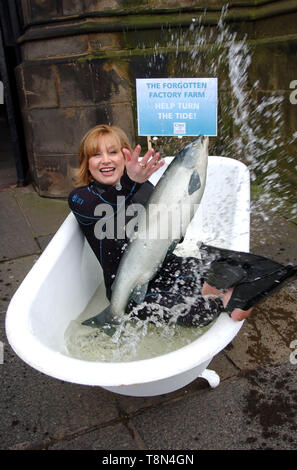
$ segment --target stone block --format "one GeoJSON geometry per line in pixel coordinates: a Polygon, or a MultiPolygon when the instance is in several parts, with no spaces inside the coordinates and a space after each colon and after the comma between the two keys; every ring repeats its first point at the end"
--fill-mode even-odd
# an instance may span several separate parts
{"type": "Polygon", "coordinates": [[[122,1],[120,0],[85,0],[85,10],[88,12],[92,12],[97,11],[99,12],[107,9],[109,10],[120,7],[122,5],[122,1]]]}
{"type": "Polygon", "coordinates": [[[168,70],[168,64],[169,58],[167,54],[157,55],[150,54],[148,55],[144,54],[142,55],[132,55],[129,59],[129,70],[131,82],[135,83],[136,78],[145,78],[149,77],[154,78],[152,75],[152,70],[154,70],[157,78],[166,78],[170,76],[168,70]]]}
{"type": "Polygon", "coordinates": [[[100,103],[103,101],[111,103],[117,103],[131,101],[131,89],[128,77],[127,64],[119,59],[119,60],[112,62],[100,60],[93,60],[91,63],[92,78],[93,82],[95,102],[100,103]]]}
{"type": "Polygon", "coordinates": [[[124,130],[132,143],[135,142],[135,137],[133,117],[131,104],[121,103],[123,104],[116,104],[110,106],[111,114],[111,121],[110,123],[119,127],[124,130]]]}
{"type": "Polygon", "coordinates": [[[31,66],[27,66],[23,67],[24,85],[24,92],[26,96],[27,105],[30,109],[39,108],[49,108],[58,106],[58,100],[56,86],[56,80],[53,67],[49,65],[35,65],[31,66]]]}
{"type": "Polygon", "coordinates": [[[98,51],[109,49],[123,49],[124,47],[122,38],[122,34],[116,33],[105,32],[103,33],[93,33],[89,35],[89,41],[90,49],[95,52],[98,51]]]}
{"type": "Polygon", "coordinates": [[[84,9],[84,4],[83,0],[63,0],[63,14],[66,15],[72,15],[80,13],[82,13],[84,9]]]}
{"type": "Polygon", "coordinates": [[[78,153],[76,154],[67,156],[67,172],[68,184],[71,188],[70,190],[74,187],[76,179],[76,171],[78,167],[78,153]]]}
{"type": "Polygon", "coordinates": [[[82,54],[88,51],[88,34],[83,34],[81,35],[77,35],[66,37],[60,37],[35,41],[28,42],[22,45],[22,55],[24,59],[29,61],[33,60],[49,58],[54,57],[68,57],[74,55],[82,54]]]}
{"type": "MultiPolygon", "coordinates": [[[[280,36],[291,34],[296,34],[297,12],[292,12],[287,14],[279,14],[275,16],[272,16],[253,22],[254,35],[258,38],[271,38],[272,32],[275,37],[280,36]]],[[[279,3],[283,3],[280,0],[279,3]]]]}
{"type": "Polygon", "coordinates": [[[90,68],[88,63],[76,63],[62,64],[57,64],[56,66],[59,77],[59,84],[58,88],[59,94],[59,102],[61,107],[66,107],[85,106],[93,103],[93,90],[90,73],[90,68]]]}
{"type": "Polygon", "coordinates": [[[176,41],[173,41],[174,30],[160,29],[161,30],[156,29],[153,31],[148,29],[142,30],[136,30],[138,31],[129,30],[125,31],[124,34],[125,44],[127,48],[132,49],[142,49],[147,48],[158,49],[158,45],[162,47],[167,47],[171,45],[176,46],[176,41]]]}
{"type": "Polygon", "coordinates": [[[248,72],[250,85],[259,80],[259,90],[288,90],[290,82],[296,78],[296,60],[297,56],[296,49],[296,39],[286,39],[266,42],[260,41],[255,41],[251,49],[252,55],[252,61],[248,72]]]}
{"type": "MultiPolygon", "coordinates": [[[[36,156],[36,172],[35,183],[37,187],[36,189],[41,196],[60,197],[67,197],[70,191],[73,189],[75,180],[75,169],[69,162],[69,156],[61,155],[52,155],[48,156],[36,156]]],[[[78,161],[77,155],[76,155],[74,160],[78,161]]],[[[70,160],[74,159],[72,155],[70,159],[70,160]]]]}
{"type": "Polygon", "coordinates": [[[57,4],[56,0],[30,0],[31,14],[31,20],[34,21],[40,19],[45,19],[51,17],[57,16],[58,15],[57,4]]]}
{"type": "Polygon", "coordinates": [[[39,195],[43,196],[52,197],[67,198],[69,193],[74,187],[75,183],[76,169],[78,166],[78,154],[74,155],[61,155],[39,156],[36,157],[35,185],[39,195]]]}
{"type": "Polygon", "coordinates": [[[35,156],[37,182],[40,194],[47,194],[58,195],[64,190],[65,184],[65,178],[67,174],[67,166],[65,158],[63,155],[52,155],[46,156],[44,155],[40,156],[35,156]]]}
{"type": "Polygon", "coordinates": [[[66,197],[73,187],[74,169],[77,165],[77,157],[80,140],[89,129],[99,123],[106,124],[113,124],[122,128],[127,134],[133,144],[135,141],[134,126],[131,103],[119,103],[114,105],[108,104],[96,107],[82,108],[70,108],[39,110],[35,109],[30,111],[28,121],[31,126],[31,130],[33,138],[34,172],[34,180],[40,195],[57,197],[59,196],[66,197]]]}
{"type": "Polygon", "coordinates": [[[34,142],[34,153],[38,155],[62,154],[61,155],[77,153],[80,141],[84,134],[92,127],[97,124],[95,108],[64,108],[60,109],[37,109],[29,111],[29,119],[32,131],[34,142]]]}

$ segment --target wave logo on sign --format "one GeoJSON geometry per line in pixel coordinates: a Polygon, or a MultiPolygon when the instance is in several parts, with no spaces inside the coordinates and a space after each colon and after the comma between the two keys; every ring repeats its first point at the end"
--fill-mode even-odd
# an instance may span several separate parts
{"type": "Polygon", "coordinates": [[[182,122],[183,123],[178,122],[174,122],[173,125],[173,131],[175,135],[186,135],[186,123],[182,122]]]}

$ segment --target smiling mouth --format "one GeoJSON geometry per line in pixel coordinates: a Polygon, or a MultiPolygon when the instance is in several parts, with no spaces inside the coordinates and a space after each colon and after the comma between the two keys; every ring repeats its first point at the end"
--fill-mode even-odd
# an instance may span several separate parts
{"type": "Polygon", "coordinates": [[[108,168],[104,168],[100,169],[100,172],[103,174],[108,176],[108,175],[112,174],[115,170],[115,168],[114,167],[110,167],[108,168]]]}

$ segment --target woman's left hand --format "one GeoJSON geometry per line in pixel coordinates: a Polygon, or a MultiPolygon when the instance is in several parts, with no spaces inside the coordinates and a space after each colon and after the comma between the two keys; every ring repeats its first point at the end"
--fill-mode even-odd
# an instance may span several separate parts
{"type": "Polygon", "coordinates": [[[142,183],[149,179],[150,176],[156,171],[164,164],[164,160],[159,161],[160,156],[159,152],[155,153],[153,149],[148,150],[145,154],[141,160],[139,160],[141,150],[141,146],[138,144],[132,153],[127,149],[123,147],[122,151],[125,157],[126,169],[127,173],[130,179],[138,183],[142,183]]]}

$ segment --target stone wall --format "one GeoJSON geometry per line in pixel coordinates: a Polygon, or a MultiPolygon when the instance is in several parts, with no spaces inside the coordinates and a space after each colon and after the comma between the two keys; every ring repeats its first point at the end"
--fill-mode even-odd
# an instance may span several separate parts
{"type": "MultiPolygon", "coordinates": [[[[77,152],[80,139],[89,128],[99,123],[112,123],[124,128],[133,143],[137,140],[135,78],[182,76],[209,76],[209,52],[214,53],[213,44],[224,1],[131,0],[22,0],[22,6],[26,30],[19,40],[22,53],[22,63],[17,67],[16,72],[32,178],[39,194],[47,196],[66,196],[73,186],[73,172],[77,165],[77,152]],[[202,48],[199,71],[193,62],[193,48],[197,42],[197,31],[202,27],[206,39],[202,48]]],[[[297,130],[296,109],[289,102],[291,80],[296,79],[297,21],[297,6],[295,1],[232,0],[225,19],[231,32],[238,32],[238,39],[247,34],[248,42],[253,52],[253,61],[249,70],[249,85],[251,89],[255,80],[259,80],[258,92],[259,98],[263,95],[280,94],[285,97],[283,104],[286,125],[283,132],[288,135],[297,130]]],[[[211,141],[213,152],[221,151],[226,135],[238,132],[228,116],[228,105],[231,94],[223,64],[218,70],[220,92],[219,113],[219,122],[223,123],[219,136],[211,141]]],[[[297,156],[297,148],[290,146],[297,156]]],[[[293,177],[287,167],[288,178],[293,177]]]]}

